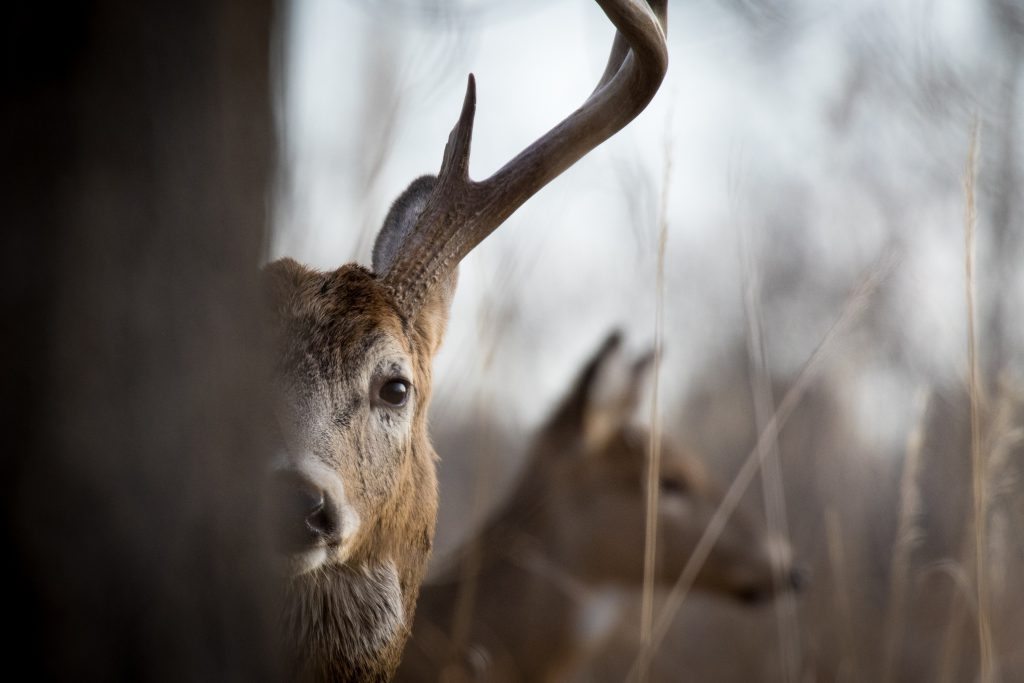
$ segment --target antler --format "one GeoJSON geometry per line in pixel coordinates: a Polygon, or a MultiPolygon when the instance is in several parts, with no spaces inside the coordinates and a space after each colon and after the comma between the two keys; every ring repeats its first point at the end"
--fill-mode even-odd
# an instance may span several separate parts
{"type": "Polygon", "coordinates": [[[665,76],[668,59],[665,35],[667,0],[597,0],[617,30],[606,69],[592,94],[583,105],[487,179],[476,183],[467,176],[476,97],[474,76],[470,75],[461,115],[448,140],[438,178],[410,234],[383,276],[401,310],[410,316],[416,312],[428,290],[454,270],[460,260],[492,232],[533,194],[635,118],[650,102],[665,76]]]}

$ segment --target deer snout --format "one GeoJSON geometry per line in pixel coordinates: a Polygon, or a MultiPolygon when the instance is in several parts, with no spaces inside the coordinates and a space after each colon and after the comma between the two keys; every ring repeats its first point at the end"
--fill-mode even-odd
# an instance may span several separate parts
{"type": "Polygon", "coordinates": [[[788,576],[788,588],[794,592],[798,593],[804,590],[810,582],[810,571],[807,567],[801,566],[796,566],[790,569],[788,576]]]}
{"type": "Polygon", "coordinates": [[[299,473],[288,471],[280,471],[275,474],[275,495],[278,511],[278,540],[281,551],[292,553],[302,552],[317,546],[335,544],[341,540],[341,521],[336,511],[338,507],[327,492],[299,473]]]}
{"type": "Polygon", "coordinates": [[[765,552],[773,566],[778,567],[777,589],[797,593],[806,588],[810,580],[810,571],[806,566],[799,564],[794,560],[792,547],[789,542],[779,537],[770,537],[765,544],[765,552]]]}
{"type": "Polygon", "coordinates": [[[736,595],[741,602],[752,605],[768,602],[781,593],[801,593],[810,582],[810,572],[806,567],[794,561],[792,545],[781,537],[773,536],[766,539],[761,548],[761,558],[758,563],[761,568],[756,577],[742,584],[736,595]]]}
{"type": "Polygon", "coordinates": [[[786,592],[799,593],[806,587],[809,581],[809,572],[801,567],[793,567],[783,574],[779,583],[770,582],[757,585],[746,586],[737,591],[736,596],[739,601],[748,605],[756,605],[768,602],[774,598],[780,592],[786,592]]]}

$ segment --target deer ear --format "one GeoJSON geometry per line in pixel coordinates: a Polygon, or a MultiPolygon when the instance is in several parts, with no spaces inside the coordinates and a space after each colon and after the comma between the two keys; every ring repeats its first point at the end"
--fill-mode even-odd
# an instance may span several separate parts
{"type": "Polygon", "coordinates": [[[602,450],[612,438],[631,422],[643,400],[643,391],[653,365],[654,354],[652,350],[630,363],[621,352],[607,355],[598,367],[589,390],[582,422],[583,441],[588,452],[596,452],[602,450]]]}
{"type": "Polygon", "coordinates": [[[408,249],[414,227],[428,200],[437,180],[434,176],[426,175],[416,179],[409,186],[393,203],[377,236],[372,253],[372,266],[375,273],[383,276],[395,264],[403,250],[408,249]]]}
{"type": "Polygon", "coordinates": [[[616,353],[621,344],[622,335],[620,331],[614,330],[606,338],[598,349],[584,365],[580,371],[569,392],[551,418],[551,424],[560,426],[575,432],[582,430],[584,419],[590,400],[590,395],[603,366],[609,357],[616,353]]]}
{"type": "Polygon", "coordinates": [[[630,381],[629,390],[632,394],[632,399],[634,404],[634,408],[639,407],[643,400],[643,391],[651,377],[654,368],[655,354],[655,349],[652,347],[633,362],[630,372],[630,381]]]}
{"type": "Polygon", "coordinates": [[[573,387],[554,416],[552,423],[565,433],[570,434],[583,443],[585,451],[589,453],[601,450],[614,435],[630,420],[639,397],[639,388],[634,389],[638,368],[627,361],[622,350],[622,332],[614,329],[607,337],[581,370],[573,387]]]}
{"type": "MultiPolygon", "coordinates": [[[[414,247],[414,228],[437,182],[436,176],[426,175],[416,179],[409,186],[393,203],[377,236],[372,253],[372,267],[374,272],[381,276],[385,275],[393,265],[399,262],[402,254],[414,247]]],[[[428,292],[419,316],[438,325],[435,343],[440,344],[457,281],[457,270],[453,269],[452,273],[434,286],[432,291],[428,292]]]]}

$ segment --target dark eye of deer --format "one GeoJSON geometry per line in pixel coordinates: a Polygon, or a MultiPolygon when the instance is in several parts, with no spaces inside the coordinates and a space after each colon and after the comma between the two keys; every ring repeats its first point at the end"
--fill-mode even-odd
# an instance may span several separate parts
{"type": "Polygon", "coordinates": [[[673,495],[683,495],[687,492],[687,488],[684,482],[676,479],[662,479],[660,483],[660,488],[662,493],[673,495]]]}
{"type": "Polygon", "coordinates": [[[406,380],[400,379],[393,379],[384,383],[379,390],[378,396],[381,401],[388,406],[393,407],[401,407],[407,402],[410,391],[410,384],[406,380]]]}

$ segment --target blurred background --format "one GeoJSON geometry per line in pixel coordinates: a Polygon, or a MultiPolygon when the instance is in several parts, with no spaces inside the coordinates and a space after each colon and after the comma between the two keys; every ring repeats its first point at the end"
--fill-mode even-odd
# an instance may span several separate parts
{"type": "MultiPolygon", "coordinates": [[[[981,441],[987,464],[990,561],[995,649],[1004,681],[1024,677],[1023,508],[1020,485],[1024,327],[1016,321],[1024,301],[1021,160],[1024,6],[1012,0],[784,0],[674,0],[669,3],[670,72],[656,100],[633,124],[544,189],[463,262],[448,335],[437,365],[432,431],[442,460],[438,558],[464,541],[505,496],[536,430],[604,334],[618,326],[637,353],[654,345],[660,229],[664,226],[664,344],[658,408],[668,435],[700,452],[717,480],[727,485],[754,447],[759,429],[752,398],[760,385],[777,404],[817,349],[823,354],[799,388],[801,399],[777,442],[786,513],[795,553],[813,568],[814,581],[785,623],[769,608],[749,610],[696,595],[687,599],[658,657],[654,678],[702,680],[973,680],[978,668],[971,540],[971,460],[965,217],[968,177],[975,215],[973,288],[981,441]],[[776,628],[795,631],[797,664],[780,660],[776,628]]],[[[285,12],[279,118],[285,150],[275,202],[272,252],[329,269],[352,258],[367,264],[373,237],[391,200],[417,175],[436,171],[470,71],[477,76],[479,97],[470,176],[483,179],[584,101],[602,71],[613,30],[595,4],[584,0],[509,3],[294,0],[285,12]]],[[[638,611],[579,680],[622,680],[637,647],[638,611]]],[[[765,518],[764,487],[755,482],[742,507],[765,518]]]]}

